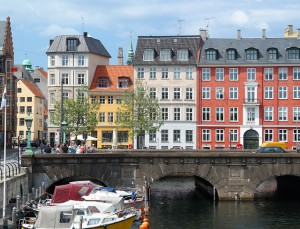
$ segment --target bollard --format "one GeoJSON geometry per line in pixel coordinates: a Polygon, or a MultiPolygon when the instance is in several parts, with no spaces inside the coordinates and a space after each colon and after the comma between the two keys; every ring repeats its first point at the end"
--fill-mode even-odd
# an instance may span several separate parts
{"type": "Polygon", "coordinates": [[[26,203],[27,195],[23,195],[22,200],[21,206],[22,205],[26,205],[26,203]]]}
{"type": "Polygon", "coordinates": [[[45,184],[46,183],[42,182],[42,193],[45,193],[45,184]]]}
{"type": "Polygon", "coordinates": [[[12,225],[14,229],[16,226],[16,209],[17,208],[13,207],[12,212],[12,225]]]}
{"type": "Polygon", "coordinates": [[[35,199],[38,199],[39,198],[38,193],[38,189],[36,189],[35,195],[35,199]]]}
{"type": "Polygon", "coordinates": [[[26,205],[29,205],[31,201],[31,193],[28,193],[27,196],[27,200],[26,205]]]}
{"type": "Polygon", "coordinates": [[[8,221],[7,217],[4,217],[3,220],[3,229],[8,229],[8,221]]]}
{"type": "Polygon", "coordinates": [[[36,196],[35,195],[35,188],[33,186],[32,191],[32,197],[36,196]]]}
{"type": "Polygon", "coordinates": [[[39,199],[42,195],[42,186],[40,186],[39,189],[39,199]]]}
{"type": "Polygon", "coordinates": [[[16,211],[19,211],[20,209],[20,196],[18,195],[16,199],[16,211]]]}
{"type": "Polygon", "coordinates": [[[83,217],[84,216],[80,216],[80,222],[79,229],[82,229],[83,217]]]}

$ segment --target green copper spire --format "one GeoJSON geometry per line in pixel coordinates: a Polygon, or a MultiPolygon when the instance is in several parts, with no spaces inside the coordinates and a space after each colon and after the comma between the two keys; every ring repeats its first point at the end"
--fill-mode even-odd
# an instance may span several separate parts
{"type": "Polygon", "coordinates": [[[127,65],[132,65],[133,63],[134,58],[134,54],[132,42],[132,33],[130,33],[130,37],[131,41],[130,47],[128,51],[128,54],[127,65]]]}

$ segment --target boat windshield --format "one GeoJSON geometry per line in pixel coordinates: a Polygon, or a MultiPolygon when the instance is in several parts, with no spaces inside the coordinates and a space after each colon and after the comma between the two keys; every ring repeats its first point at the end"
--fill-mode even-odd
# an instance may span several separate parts
{"type": "Polygon", "coordinates": [[[88,208],[88,212],[91,213],[100,213],[99,209],[97,207],[93,206],[89,206],[88,208]]]}
{"type": "Polygon", "coordinates": [[[100,218],[96,218],[94,219],[89,219],[87,225],[94,225],[99,224],[100,220],[100,218]]]}

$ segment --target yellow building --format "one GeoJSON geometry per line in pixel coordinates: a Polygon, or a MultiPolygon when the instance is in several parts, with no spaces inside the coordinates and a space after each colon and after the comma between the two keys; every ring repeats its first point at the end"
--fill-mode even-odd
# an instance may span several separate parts
{"type": "Polygon", "coordinates": [[[132,141],[129,129],[121,129],[116,126],[117,112],[118,108],[121,103],[122,96],[126,90],[133,90],[133,66],[117,65],[99,65],[96,69],[89,93],[89,98],[92,103],[100,103],[100,109],[98,114],[98,118],[99,122],[92,136],[97,138],[95,147],[100,149],[113,148],[132,148],[132,141]]]}
{"type": "Polygon", "coordinates": [[[25,121],[25,119],[29,113],[33,120],[31,131],[31,140],[42,140],[43,136],[44,114],[44,97],[42,93],[30,82],[21,78],[17,83],[17,103],[18,107],[17,122],[18,120],[17,127],[17,135],[22,139],[27,139],[26,133],[27,129],[25,121]]]}
{"type": "Polygon", "coordinates": [[[295,38],[299,36],[300,35],[299,30],[299,28],[297,31],[293,31],[293,25],[288,25],[286,29],[285,28],[284,37],[295,37],[295,38]]]}

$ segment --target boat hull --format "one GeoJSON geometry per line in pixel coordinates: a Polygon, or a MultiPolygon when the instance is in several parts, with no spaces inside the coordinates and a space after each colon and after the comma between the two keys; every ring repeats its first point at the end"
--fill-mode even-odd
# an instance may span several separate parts
{"type": "Polygon", "coordinates": [[[134,220],[134,216],[119,222],[114,222],[110,224],[108,224],[104,226],[94,226],[96,227],[90,226],[84,225],[83,224],[82,229],[131,229],[134,220]]]}

